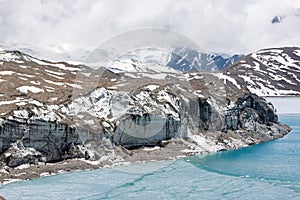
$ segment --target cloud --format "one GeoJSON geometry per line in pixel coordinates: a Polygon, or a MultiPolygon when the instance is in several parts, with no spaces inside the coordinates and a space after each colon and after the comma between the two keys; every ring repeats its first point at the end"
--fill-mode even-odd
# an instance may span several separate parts
{"type": "Polygon", "coordinates": [[[296,0],[246,0],[242,1],[230,0],[191,0],[187,1],[175,0],[125,0],[121,1],[113,0],[79,0],[51,1],[1,0],[0,5],[0,44],[13,46],[17,48],[26,47],[56,54],[73,52],[74,57],[80,57],[80,53],[92,50],[105,41],[120,33],[146,27],[158,27],[171,29],[179,32],[191,38],[200,44],[206,51],[229,53],[248,53],[262,48],[278,46],[300,46],[300,38],[298,34],[300,30],[300,16],[294,14],[298,5],[296,0]],[[273,25],[271,21],[275,15],[285,15],[284,23],[273,25]]]}

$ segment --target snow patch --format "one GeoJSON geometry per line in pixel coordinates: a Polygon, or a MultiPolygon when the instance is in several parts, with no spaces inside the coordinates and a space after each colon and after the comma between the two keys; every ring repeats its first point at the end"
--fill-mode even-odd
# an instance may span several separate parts
{"type": "Polygon", "coordinates": [[[295,54],[299,57],[300,57],[300,50],[295,50],[294,53],[295,54]]]}
{"type": "Polygon", "coordinates": [[[79,89],[83,89],[81,85],[77,84],[66,83],[66,85],[70,86],[70,87],[79,89]]]}
{"type": "Polygon", "coordinates": [[[20,68],[26,69],[31,66],[19,65],[20,68]]]}
{"type": "Polygon", "coordinates": [[[167,79],[165,78],[169,75],[168,74],[160,73],[156,74],[152,73],[154,74],[148,73],[137,73],[140,75],[144,77],[148,77],[154,79],[158,79],[162,80],[167,79]]]}
{"type": "Polygon", "coordinates": [[[55,75],[62,76],[66,74],[62,72],[58,72],[50,70],[45,69],[46,73],[47,72],[55,75]]]}
{"type": "Polygon", "coordinates": [[[216,144],[216,143],[213,139],[207,138],[203,136],[197,135],[189,135],[189,139],[190,138],[195,141],[197,145],[191,147],[191,149],[195,152],[216,152],[222,148],[221,146],[216,144]]]}
{"type": "Polygon", "coordinates": [[[16,98],[15,100],[1,101],[0,100],[0,105],[7,105],[17,103],[22,101],[24,99],[20,98],[16,98]]]}
{"type": "Polygon", "coordinates": [[[149,85],[145,87],[147,89],[151,91],[153,91],[160,87],[159,85],[149,85]]]}
{"type": "Polygon", "coordinates": [[[37,93],[44,92],[44,89],[39,88],[34,86],[23,86],[16,88],[16,89],[23,93],[34,92],[32,93],[37,93]]]}
{"type": "Polygon", "coordinates": [[[39,85],[42,84],[38,81],[31,81],[29,82],[35,85],[39,85]]]}
{"type": "Polygon", "coordinates": [[[155,151],[160,149],[160,147],[159,146],[156,146],[152,147],[145,147],[141,150],[148,151],[155,151]]]}
{"type": "Polygon", "coordinates": [[[254,85],[256,84],[252,81],[251,77],[243,75],[237,75],[241,78],[245,80],[244,81],[249,83],[253,85],[254,85]]]}
{"type": "Polygon", "coordinates": [[[10,71],[0,71],[0,75],[11,75],[15,73],[16,72],[10,71]]]}
{"type": "Polygon", "coordinates": [[[24,164],[20,165],[14,169],[20,169],[18,170],[25,169],[26,169],[30,167],[31,165],[27,163],[28,164],[24,164]]]}
{"type": "Polygon", "coordinates": [[[227,80],[228,81],[230,82],[238,88],[241,89],[241,87],[234,78],[228,76],[222,73],[213,73],[211,74],[217,77],[217,78],[225,80],[224,81],[225,86],[226,84],[227,80]]]}

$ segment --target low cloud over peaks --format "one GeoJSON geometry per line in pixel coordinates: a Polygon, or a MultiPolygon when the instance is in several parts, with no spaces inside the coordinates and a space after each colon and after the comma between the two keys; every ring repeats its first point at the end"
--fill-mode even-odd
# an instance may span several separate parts
{"type": "Polygon", "coordinates": [[[1,0],[0,5],[0,45],[13,48],[26,48],[39,51],[42,56],[55,58],[55,55],[61,54],[72,55],[69,59],[81,59],[87,52],[92,50],[105,41],[120,33],[146,27],[167,28],[184,34],[200,44],[208,52],[237,53],[245,54],[263,48],[277,46],[300,46],[299,34],[300,30],[300,24],[299,6],[295,0],[267,0],[263,1],[255,0],[236,1],[230,0],[219,1],[215,0],[192,0],[188,1],[172,0],[129,0],[119,1],[105,0],[95,1],[91,0],[81,1],[77,0],[55,1],[33,1],[1,0]],[[275,16],[285,16],[281,23],[271,23],[275,16]]]}

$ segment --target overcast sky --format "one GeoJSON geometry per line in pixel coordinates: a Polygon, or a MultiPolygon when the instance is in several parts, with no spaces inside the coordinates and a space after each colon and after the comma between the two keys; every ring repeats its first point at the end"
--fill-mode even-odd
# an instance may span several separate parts
{"type": "Polygon", "coordinates": [[[58,1],[30,0],[0,0],[0,45],[18,48],[24,47],[60,53],[91,51],[103,42],[120,33],[146,27],[156,27],[167,28],[179,32],[195,41],[205,50],[211,52],[219,52],[231,54],[236,53],[249,53],[262,48],[278,46],[300,46],[300,11],[296,8],[300,8],[300,0],[146,0],[64,0],[58,1]],[[272,24],[271,20],[276,15],[285,16],[282,24],[272,24]]]}

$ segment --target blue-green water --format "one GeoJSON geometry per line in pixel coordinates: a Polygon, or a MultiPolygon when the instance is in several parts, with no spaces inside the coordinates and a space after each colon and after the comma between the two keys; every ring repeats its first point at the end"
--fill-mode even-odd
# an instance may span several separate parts
{"type": "Polygon", "coordinates": [[[279,119],[293,128],[292,132],[284,138],[278,140],[233,151],[222,152],[209,155],[203,158],[196,156],[174,161],[168,161],[103,169],[59,175],[32,180],[13,183],[0,187],[0,194],[9,199],[300,199],[300,115],[282,115],[279,119]]]}

